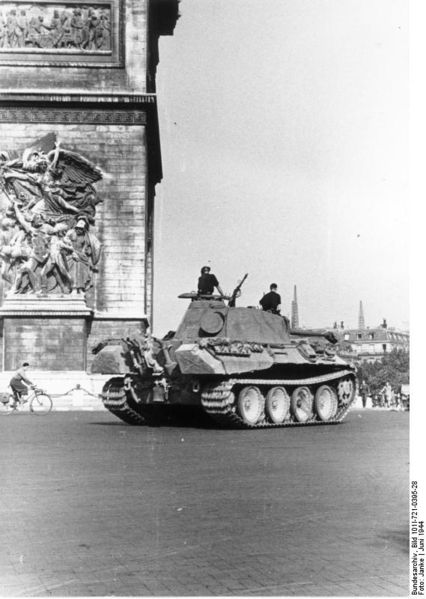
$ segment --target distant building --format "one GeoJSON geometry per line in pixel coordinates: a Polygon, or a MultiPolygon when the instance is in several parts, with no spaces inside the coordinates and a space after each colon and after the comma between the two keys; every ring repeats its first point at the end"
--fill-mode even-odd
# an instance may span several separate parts
{"type": "Polygon", "coordinates": [[[334,331],[339,340],[339,348],[338,352],[341,357],[345,359],[357,362],[373,362],[378,360],[395,349],[399,350],[408,351],[410,338],[409,332],[390,327],[389,328],[385,318],[380,326],[372,327],[365,327],[363,311],[361,301],[360,306],[359,323],[364,325],[357,328],[345,328],[342,321],[339,328],[335,322],[334,331]]]}

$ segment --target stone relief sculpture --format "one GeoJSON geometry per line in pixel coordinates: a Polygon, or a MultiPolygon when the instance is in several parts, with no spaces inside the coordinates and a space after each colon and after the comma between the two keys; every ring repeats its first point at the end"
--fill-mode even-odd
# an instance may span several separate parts
{"type": "Polygon", "coordinates": [[[73,7],[68,4],[46,3],[35,4],[31,3],[3,2],[0,6],[0,52],[5,50],[46,49],[55,49],[85,52],[99,52],[111,50],[111,9],[108,4],[92,6],[85,4],[73,7]]]}
{"type": "Polygon", "coordinates": [[[51,133],[20,154],[14,152],[0,152],[0,192],[3,208],[0,212],[0,243],[1,275],[13,294],[37,293],[42,295],[63,293],[84,293],[93,283],[93,274],[100,259],[101,245],[92,229],[95,222],[97,204],[101,201],[94,186],[102,177],[101,171],[81,155],[60,147],[55,134],[51,133]]]}

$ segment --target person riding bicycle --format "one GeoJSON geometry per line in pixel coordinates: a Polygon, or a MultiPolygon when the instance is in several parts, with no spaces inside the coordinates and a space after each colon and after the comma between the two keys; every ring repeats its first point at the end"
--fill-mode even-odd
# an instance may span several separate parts
{"type": "Polygon", "coordinates": [[[13,376],[9,384],[12,390],[14,399],[14,404],[11,406],[14,407],[19,403],[25,403],[26,400],[21,400],[22,396],[28,394],[28,387],[34,387],[34,385],[26,376],[27,369],[29,368],[29,363],[24,362],[21,368],[18,369],[13,376]]]}

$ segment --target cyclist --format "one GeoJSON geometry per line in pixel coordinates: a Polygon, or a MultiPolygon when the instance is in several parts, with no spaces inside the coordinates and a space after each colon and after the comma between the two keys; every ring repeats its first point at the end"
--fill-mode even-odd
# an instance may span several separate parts
{"type": "Polygon", "coordinates": [[[28,387],[34,387],[34,385],[26,376],[27,369],[29,368],[29,363],[25,362],[21,366],[15,373],[9,383],[13,393],[14,401],[13,405],[10,407],[15,407],[19,403],[25,403],[26,400],[21,399],[24,394],[25,396],[28,392],[28,387]]]}

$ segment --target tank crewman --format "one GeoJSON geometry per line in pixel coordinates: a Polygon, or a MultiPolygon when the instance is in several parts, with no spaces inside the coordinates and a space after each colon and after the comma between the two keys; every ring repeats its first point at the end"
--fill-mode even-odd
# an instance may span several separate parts
{"type": "Polygon", "coordinates": [[[270,286],[270,292],[266,294],[261,298],[259,302],[263,310],[271,312],[274,314],[280,314],[281,302],[281,298],[277,291],[277,284],[273,283],[270,286]]]}
{"type": "Polygon", "coordinates": [[[203,266],[201,269],[201,275],[198,280],[198,295],[209,295],[213,294],[215,288],[217,288],[219,294],[223,296],[223,292],[215,275],[210,273],[210,266],[203,266]]]}

